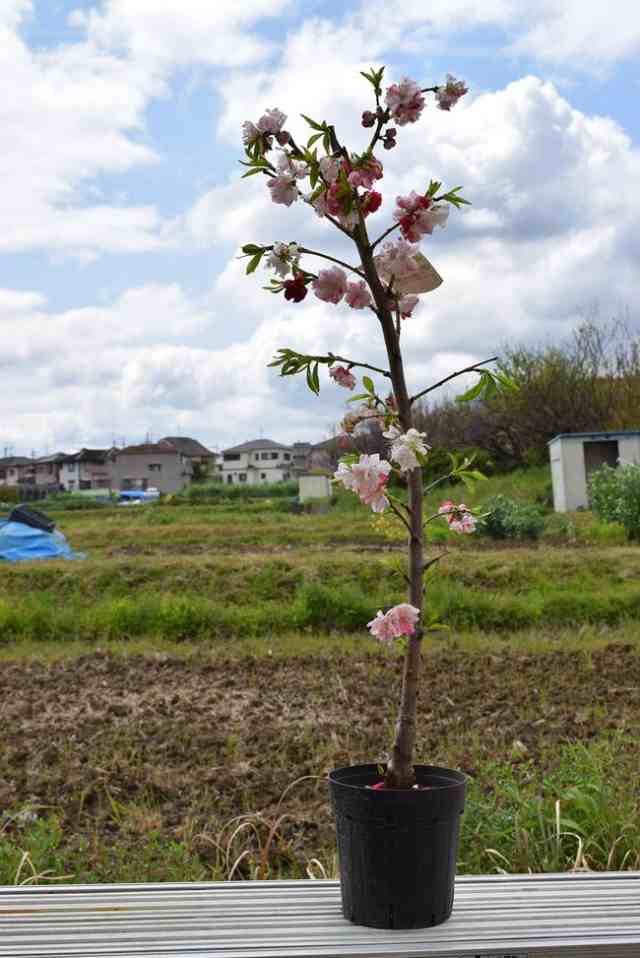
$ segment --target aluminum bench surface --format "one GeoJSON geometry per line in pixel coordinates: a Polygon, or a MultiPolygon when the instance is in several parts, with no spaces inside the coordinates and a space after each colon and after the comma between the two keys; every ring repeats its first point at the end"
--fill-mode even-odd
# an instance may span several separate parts
{"type": "Polygon", "coordinates": [[[640,872],[563,875],[465,877],[457,878],[454,911],[450,921],[434,928],[404,931],[383,931],[355,926],[341,918],[339,884],[333,881],[279,881],[164,884],[32,886],[0,886],[0,958],[206,958],[340,958],[386,956],[390,958],[568,958],[640,958],[640,872]]]}

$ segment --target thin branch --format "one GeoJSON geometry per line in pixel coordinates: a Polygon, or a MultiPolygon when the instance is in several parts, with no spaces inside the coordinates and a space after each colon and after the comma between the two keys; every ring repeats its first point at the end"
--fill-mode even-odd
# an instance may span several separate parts
{"type": "Polygon", "coordinates": [[[356,267],[351,266],[343,261],[327,254],[315,251],[305,247],[299,247],[300,253],[317,256],[338,264],[349,270],[364,279],[366,278],[364,273],[356,267]]]}
{"type": "Polygon", "coordinates": [[[423,575],[430,567],[434,565],[449,554],[446,548],[444,551],[423,564],[423,575]]]}
{"type": "Polygon", "coordinates": [[[442,476],[435,480],[431,483],[425,487],[423,487],[423,494],[425,495],[437,486],[453,477],[455,473],[453,471],[450,473],[442,476]]]}
{"type": "Polygon", "coordinates": [[[389,504],[391,509],[394,513],[402,522],[405,526],[412,538],[414,534],[410,523],[407,519],[402,513],[396,506],[392,500],[389,500],[389,504]]]}
{"type": "Polygon", "coordinates": [[[334,226],[351,239],[353,239],[353,235],[351,231],[341,225],[338,220],[329,214],[324,212],[323,217],[333,224],[334,226]]]}
{"type": "Polygon", "coordinates": [[[381,235],[370,247],[371,251],[373,251],[377,245],[391,233],[395,230],[401,226],[399,222],[390,227],[385,231],[381,235]]]}
{"type": "Polygon", "coordinates": [[[498,361],[498,357],[492,357],[488,359],[481,361],[457,371],[444,378],[438,382],[416,394],[410,398],[410,403],[412,404],[425,395],[435,390],[455,378],[466,373],[477,371],[480,367],[489,363],[498,361]]]}
{"type": "MultiPolygon", "coordinates": [[[[392,378],[390,372],[381,368],[362,362],[353,361],[343,357],[328,353],[328,356],[333,363],[335,361],[348,364],[352,368],[356,367],[365,368],[378,373],[388,378],[392,378]]],[[[311,358],[315,359],[318,357],[313,357],[311,358]]]]}

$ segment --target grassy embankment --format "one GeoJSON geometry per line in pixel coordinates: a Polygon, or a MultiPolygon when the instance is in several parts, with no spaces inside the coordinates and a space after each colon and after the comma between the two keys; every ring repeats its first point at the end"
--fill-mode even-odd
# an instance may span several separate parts
{"type": "MultiPolygon", "coordinates": [[[[336,510],[327,516],[290,516],[269,503],[131,507],[92,512],[61,512],[56,517],[71,544],[89,555],[85,562],[0,567],[0,810],[0,883],[27,880],[119,881],[334,874],[332,829],[322,777],[331,766],[379,757],[390,734],[400,674],[399,652],[373,645],[362,628],[368,617],[403,596],[401,539],[342,496],[336,510]]],[[[459,766],[471,775],[470,798],[464,819],[461,872],[556,870],[579,865],[600,868],[640,868],[638,753],[640,742],[640,548],[626,545],[620,530],[597,523],[588,513],[564,518],[548,514],[541,544],[498,544],[482,539],[450,540],[430,526],[433,551],[450,549],[428,584],[431,609],[452,631],[428,640],[419,729],[419,760],[459,766]]],[[[542,471],[479,484],[475,501],[499,491],[529,501],[544,495],[547,475],[542,471]]]]}

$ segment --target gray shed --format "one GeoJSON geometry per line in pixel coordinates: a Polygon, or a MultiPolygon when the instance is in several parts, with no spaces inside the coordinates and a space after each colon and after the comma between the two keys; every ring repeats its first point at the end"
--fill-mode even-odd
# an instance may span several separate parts
{"type": "Polygon", "coordinates": [[[591,473],[605,464],[613,466],[635,463],[640,465],[640,431],[621,431],[617,432],[604,432],[561,434],[555,437],[548,443],[550,456],[554,503],[555,512],[565,512],[588,507],[588,480],[591,473]]]}

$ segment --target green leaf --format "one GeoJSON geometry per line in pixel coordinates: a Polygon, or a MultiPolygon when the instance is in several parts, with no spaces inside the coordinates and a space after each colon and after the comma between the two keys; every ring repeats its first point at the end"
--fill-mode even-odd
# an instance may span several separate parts
{"type": "Polygon", "coordinates": [[[247,265],[246,270],[246,274],[248,275],[252,273],[256,270],[260,263],[263,255],[263,251],[261,250],[252,257],[247,265]]]}
{"type": "Polygon", "coordinates": [[[319,139],[323,136],[323,132],[319,132],[312,135],[307,142],[307,149],[310,149],[313,144],[319,139]]]}
{"type": "Polygon", "coordinates": [[[258,168],[253,168],[244,173],[241,178],[247,178],[254,175],[258,174],[264,171],[264,167],[256,167],[258,168]]]}
{"type": "Polygon", "coordinates": [[[248,255],[252,255],[257,253],[263,251],[263,247],[251,243],[243,246],[242,248],[242,252],[248,255]]]}
{"type": "Polygon", "coordinates": [[[426,194],[427,197],[432,198],[438,192],[442,185],[440,181],[431,180],[426,194]]]}
{"type": "Polygon", "coordinates": [[[375,389],[374,384],[370,377],[366,376],[363,376],[362,380],[364,388],[366,389],[367,393],[371,395],[375,395],[375,389]]]}
{"type": "Polygon", "coordinates": [[[456,397],[456,402],[467,402],[478,398],[482,393],[485,387],[485,378],[484,374],[481,374],[478,382],[463,394],[456,397]]]}
{"type": "Polygon", "coordinates": [[[361,393],[351,397],[346,401],[349,403],[365,400],[370,398],[369,393],[361,393]]]}
{"type": "Polygon", "coordinates": [[[309,389],[315,394],[319,394],[319,389],[318,368],[316,363],[315,365],[315,370],[312,364],[308,364],[306,371],[306,378],[309,389]]]}
{"type": "Polygon", "coordinates": [[[324,122],[320,124],[313,120],[309,117],[303,114],[301,114],[302,117],[312,129],[319,131],[324,132],[326,125],[324,122]]]}
{"type": "Polygon", "coordinates": [[[517,383],[504,373],[500,371],[494,371],[493,376],[503,388],[505,391],[518,391],[520,387],[517,383]]]}

